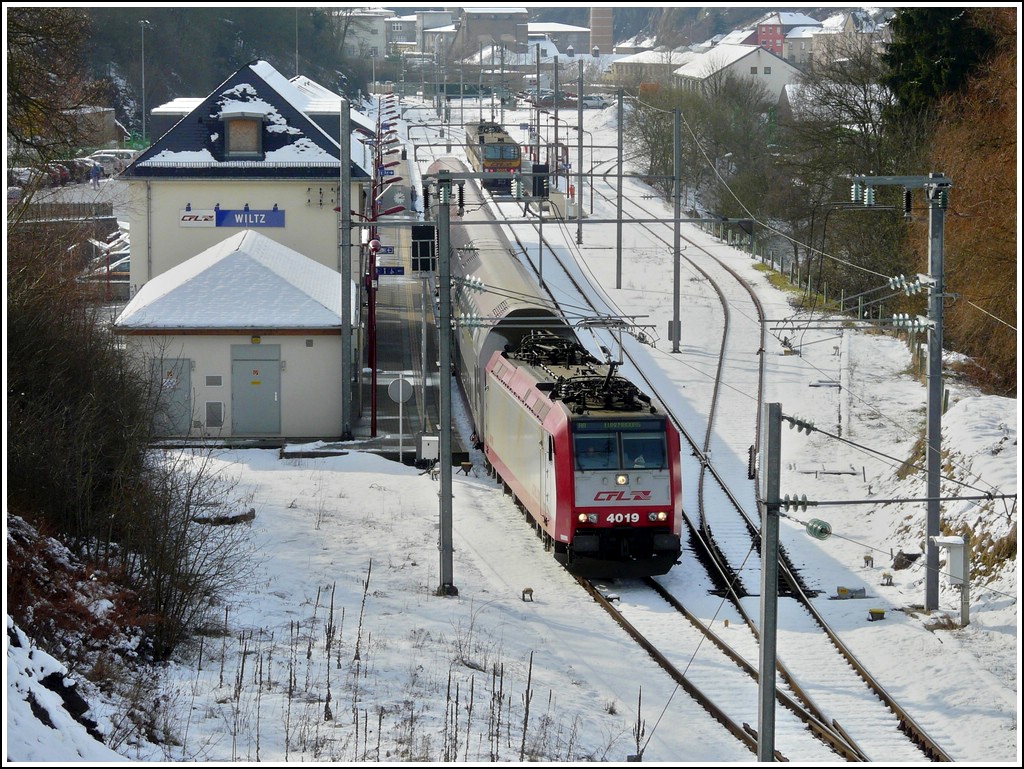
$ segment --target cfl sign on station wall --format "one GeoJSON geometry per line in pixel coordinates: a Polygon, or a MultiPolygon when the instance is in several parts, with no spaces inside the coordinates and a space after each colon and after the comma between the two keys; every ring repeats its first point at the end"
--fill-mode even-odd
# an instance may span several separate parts
{"type": "Polygon", "coordinates": [[[225,209],[187,209],[179,210],[179,227],[232,227],[245,228],[268,227],[285,227],[285,211],[276,208],[268,210],[245,209],[241,210],[225,209]]]}

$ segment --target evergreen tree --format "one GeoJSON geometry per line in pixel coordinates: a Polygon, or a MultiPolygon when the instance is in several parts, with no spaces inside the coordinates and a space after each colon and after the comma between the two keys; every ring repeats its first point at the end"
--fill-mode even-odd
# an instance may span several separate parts
{"type": "Polygon", "coordinates": [[[881,58],[887,69],[881,81],[893,91],[897,101],[896,111],[905,114],[925,115],[930,111],[941,97],[961,89],[969,76],[992,54],[994,43],[992,36],[973,21],[975,9],[937,6],[899,9],[891,22],[892,40],[881,58]]]}

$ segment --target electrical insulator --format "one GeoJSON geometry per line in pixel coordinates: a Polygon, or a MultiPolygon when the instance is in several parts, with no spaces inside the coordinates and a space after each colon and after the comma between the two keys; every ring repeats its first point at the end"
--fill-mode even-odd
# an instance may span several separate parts
{"type": "Polygon", "coordinates": [[[781,501],[783,509],[787,511],[791,509],[806,510],[808,502],[807,501],[806,495],[803,495],[790,497],[790,495],[786,495],[781,501]]]}
{"type": "Polygon", "coordinates": [[[459,214],[462,215],[464,212],[465,207],[464,202],[464,184],[459,184],[457,191],[457,201],[459,214]]]}
{"type": "Polygon", "coordinates": [[[875,202],[875,191],[873,187],[867,186],[864,191],[864,202],[865,206],[873,206],[875,202]]]}
{"type": "Polygon", "coordinates": [[[861,201],[861,182],[854,182],[851,187],[851,201],[856,203],[861,201]]]}
{"type": "Polygon", "coordinates": [[[832,533],[832,528],[829,523],[818,519],[812,519],[805,525],[805,530],[808,535],[816,539],[824,540],[830,537],[832,533]]]}
{"type": "Polygon", "coordinates": [[[904,215],[907,219],[911,216],[912,206],[912,194],[910,189],[904,189],[903,194],[903,201],[904,215]]]}
{"type": "Polygon", "coordinates": [[[786,417],[787,420],[791,429],[796,428],[798,433],[806,431],[809,435],[813,430],[813,423],[791,417],[786,417]]]}
{"type": "Polygon", "coordinates": [[[430,207],[430,189],[429,185],[424,184],[423,187],[423,206],[424,214],[429,213],[430,207]]]}
{"type": "Polygon", "coordinates": [[[905,289],[907,285],[905,276],[902,273],[901,275],[890,278],[889,282],[890,288],[894,290],[898,290],[905,289]]]}
{"type": "Polygon", "coordinates": [[[754,445],[750,445],[748,448],[748,453],[747,474],[748,479],[752,480],[756,478],[756,450],[754,445]]]}
{"type": "Polygon", "coordinates": [[[941,189],[939,195],[939,208],[942,210],[946,210],[948,207],[949,193],[948,189],[941,189]]]}

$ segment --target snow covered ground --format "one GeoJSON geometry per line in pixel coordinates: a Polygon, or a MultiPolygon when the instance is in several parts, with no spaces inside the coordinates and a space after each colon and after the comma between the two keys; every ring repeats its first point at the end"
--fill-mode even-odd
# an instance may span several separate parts
{"type": "MultiPolygon", "coordinates": [[[[419,471],[366,454],[282,460],[275,451],[215,451],[203,457],[257,515],[250,525],[254,572],[246,588],[218,611],[223,621],[171,664],[147,674],[161,714],[150,734],[126,734],[120,717],[130,705],[81,685],[111,752],[71,722],[39,679],[60,666],[39,651],[8,643],[5,756],[8,762],[133,760],[138,761],[621,761],[640,752],[648,763],[752,762],[755,757],[707,720],[545,552],[501,488],[480,469],[453,477],[455,597],[439,597],[438,483],[419,471]],[[26,699],[29,691],[54,726],[42,726],[26,699]],[[521,599],[524,587],[533,587],[533,603],[521,599]]],[[[893,552],[921,553],[925,522],[924,503],[880,502],[875,505],[835,506],[782,519],[782,543],[805,576],[823,591],[816,604],[872,673],[958,762],[1020,764],[1018,561],[972,580],[969,626],[959,628],[960,594],[941,579],[939,612],[924,612],[923,557],[908,569],[892,570],[893,552]],[[829,520],[834,535],[823,542],[805,535],[803,521],[811,516],[829,520]],[[829,600],[839,586],[864,589],[870,600],[829,600]],[[885,609],[885,621],[867,622],[867,607],[885,609]]],[[[925,496],[923,471],[898,479],[897,467],[924,433],[925,385],[909,374],[911,356],[904,341],[868,330],[807,331],[800,337],[802,355],[786,355],[776,338],[769,350],[768,401],[870,450],[861,451],[820,434],[783,433],[783,492],[830,500],[919,498],[925,496]],[[810,386],[824,378],[842,383],[842,388],[810,386]]],[[[943,417],[944,494],[1018,493],[1017,400],[981,396],[950,380],[950,408],[943,417]]],[[[671,259],[648,259],[642,265],[645,287],[616,290],[607,245],[615,240],[615,225],[589,225],[578,256],[616,304],[661,318],[671,303],[671,259]]],[[[946,504],[944,522],[969,526],[975,541],[998,540],[1017,530],[1016,499],[946,504]]],[[[792,315],[784,294],[771,287],[748,256],[685,224],[684,233],[741,269],[773,311],[792,315]]],[[[694,612],[711,622],[719,608],[684,551],[683,562],[661,580],[694,612]]],[[[683,402],[696,386],[698,348],[670,356],[663,341],[650,357],[683,402]]],[[[683,323],[694,329],[714,327],[715,301],[697,292],[684,303],[683,323]]],[[[586,111],[587,128],[599,144],[614,144],[614,109],[586,111]]],[[[782,610],[779,625],[780,658],[799,656],[800,638],[782,610]]]]}

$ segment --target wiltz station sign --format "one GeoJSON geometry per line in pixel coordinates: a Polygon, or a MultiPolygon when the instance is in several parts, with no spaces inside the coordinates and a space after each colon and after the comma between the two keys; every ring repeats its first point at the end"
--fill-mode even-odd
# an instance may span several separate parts
{"type": "Polygon", "coordinates": [[[179,211],[179,227],[234,227],[245,228],[268,227],[285,227],[285,211],[275,208],[271,210],[262,210],[250,209],[236,210],[215,208],[217,209],[185,209],[179,211]]]}

